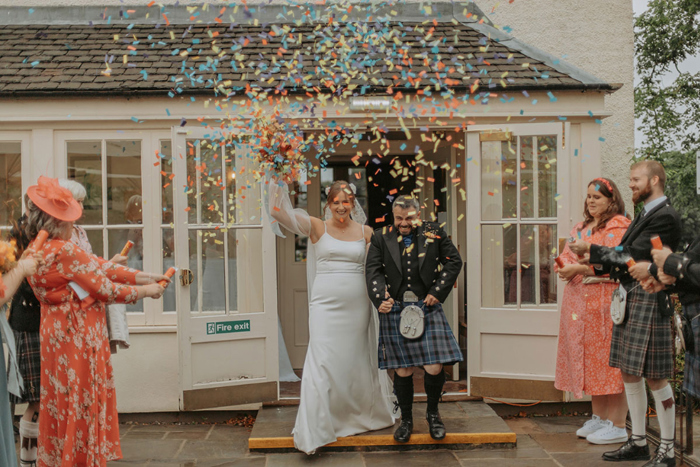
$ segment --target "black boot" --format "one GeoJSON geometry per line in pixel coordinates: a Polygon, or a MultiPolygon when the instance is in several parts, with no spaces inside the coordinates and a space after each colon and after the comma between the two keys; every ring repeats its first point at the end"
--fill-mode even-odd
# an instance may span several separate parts
{"type": "Polygon", "coordinates": [[[412,409],[414,393],[413,380],[413,376],[402,377],[395,373],[394,378],[394,391],[397,397],[398,403],[401,410],[401,421],[399,426],[394,433],[394,438],[397,442],[404,443],[409,442],[413,427],[412,409]]]}
{"type": "Polygon", "coordinates": [[[654,467],[658,466],[671,467],[676,467],[676,462],[675,457],[669,457],[669,452],[673,453],[672,452],[674,448],[674,440],[661,439],[661,442],[657,448],[655,456],[647,463],[642,467],[654,467]]]}
{"type": "Polygon", "coordinates": [[[441,397],[445,379],[444,368],[436,375],[431,375],[426,370],[424,380],[424,385],[427,397],[427,407],[426,416],[429,426],[429,431],[432,438],[436,440],[441,440],[445,438],[446,434],[445,426],[441,419],[438,409],[438,404],[441,397]]]}

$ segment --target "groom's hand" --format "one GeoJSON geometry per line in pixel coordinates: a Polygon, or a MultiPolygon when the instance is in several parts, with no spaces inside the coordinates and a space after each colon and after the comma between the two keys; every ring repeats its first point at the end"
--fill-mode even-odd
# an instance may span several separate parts
{"type": "Polygon", "coordinates": [[[385,296],[386,300],[382,302],[382,303],[378,309],[379,312],[384,313],[389,313],[393,307],[394,301],[390,296],[388,292],[389,291],[385,291],[385,296]]]}
{"type": "Polygon", "coordinates": [[[436,305],[440,303],[438,299],[432,295],[430,294],[428,294],[425,298],[424,300],[424,304],[427,306],[432,306],[436,305]]]}

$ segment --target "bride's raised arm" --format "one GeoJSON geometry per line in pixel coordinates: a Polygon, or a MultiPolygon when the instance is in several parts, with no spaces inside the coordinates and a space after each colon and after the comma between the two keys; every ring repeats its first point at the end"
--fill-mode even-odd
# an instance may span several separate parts
{"type": "Polygon", "coordinates": [[[271,218],[273,229],[278,236],[285,237],[279,228],[275,228],[276,225],[281,225],[286,229],[298,235],[313,237],[313,225],[314,219],[303,209],[294,209],[290,200],[289,191],[287,184],[275,179],[271,179],[267,186],[268,195],[267,200],[268,212],[271,218]]]}

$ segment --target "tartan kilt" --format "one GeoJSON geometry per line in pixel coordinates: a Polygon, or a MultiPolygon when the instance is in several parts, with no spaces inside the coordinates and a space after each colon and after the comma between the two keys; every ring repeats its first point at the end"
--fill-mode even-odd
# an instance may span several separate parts
{"type": "Polygon", "coordinates": [[[693,353],[686,352],[685,357],[685,363],[683,389],[696,398],[700,398],[700,303],[694,303],[689,305],[684,306],[683,310],[688,321],[691,327],[694,338],[695,348],[693,353]]]}
{"type": "Polygon", "coordinates": [[[378,358],[380,369],[390,369],[416,367],[438,363],[448,365],[464,360],[461,352],[444,314],[441,304],[425,308],[425,331],[419,339],[408,339],[402,336],[399,330],[400,316],[403,307],[400,303],[395,303],[390,313],[379,313],[380,324],[378,358]]]}
{"type": "Polygon", "coordinates": [[[21,399],[10,393],[10,402],[17,404],[36,402],[40,401],[41,358],[40,355],[40,332],[26,332],[13,330],[16,346],[19,370],[24,383],[24,387],[21,399]]]}
{"type": "Polygon", "coordinates": [[[613,325],[613,330],[609,363],[611,367],[619,368],[622,372],[632,375],[655,379],[663,379],[672,377],[674,369],[673,343],[671,329],[671,319],[662,317],[658,309],[656,294],[648,294],[639,285],[628,290],[625,321],[619,325],[613,325]]]}

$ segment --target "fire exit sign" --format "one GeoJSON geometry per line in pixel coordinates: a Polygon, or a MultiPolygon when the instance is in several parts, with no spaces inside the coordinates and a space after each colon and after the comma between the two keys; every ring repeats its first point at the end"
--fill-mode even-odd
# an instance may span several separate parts
{"type": "Polygon", "coordinates": [[[242,320],[238,321],[214,322],[207,323],[207,335],[217,334],[221,334],[241,332],[246,332],[250,331],[250,320],[242,320]]]}

